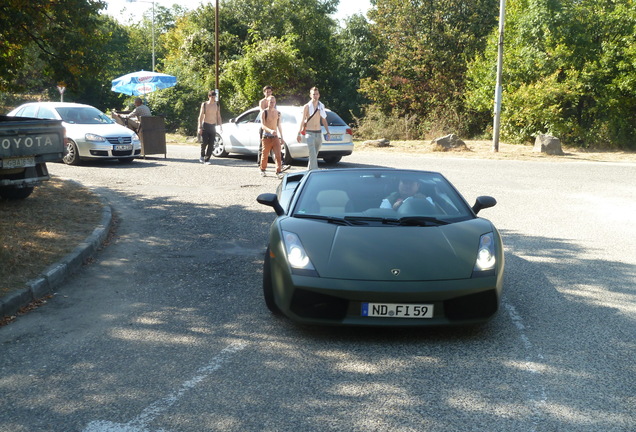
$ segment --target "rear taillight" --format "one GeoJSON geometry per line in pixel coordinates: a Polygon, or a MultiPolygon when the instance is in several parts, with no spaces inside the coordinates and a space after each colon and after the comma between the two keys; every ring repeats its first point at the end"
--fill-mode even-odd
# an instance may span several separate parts
{"type": "Polygon", "coordinates": [[[352,130],[351,128],[347,128],[346,130],[346,134],[353,135],[352,130]]]}

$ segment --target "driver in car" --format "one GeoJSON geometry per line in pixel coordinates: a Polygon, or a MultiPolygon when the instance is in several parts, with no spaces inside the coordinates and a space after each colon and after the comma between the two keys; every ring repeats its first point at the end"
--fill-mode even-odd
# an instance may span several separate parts
{"type": "Polygon", "coordinates": [[[381,202],[380,208],[392,209],[397,211],[404,202],[412,198],[428,199],[432,203],[428,197],[420,191],[420,182],[412,179],[401,179],[398,186],[398,191],[392,193],[384,199],[381,202]]]}

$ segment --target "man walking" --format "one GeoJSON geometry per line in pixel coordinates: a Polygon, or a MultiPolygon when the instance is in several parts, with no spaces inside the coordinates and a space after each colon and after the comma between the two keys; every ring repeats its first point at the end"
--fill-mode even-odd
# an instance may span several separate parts
{"type": "MultiPolygon", "coordinates": [[[[272,86],[266,85],[263,89],[264,98],[259,101],[259,107],[261,111],[262,116],[263,111],[268,108],[268,102],[267,100],[269,96],[272,96],[273,90],[272,86]]],[[[263,145],[262,141],[263,129],[262,126],[259,130],[259,149],[257,159],[257,165],[260,166],[262,156],[263,152],[263,145]]]]}
{"type": "Polygon", "coordinates": [[[267,97],[268,108],[262,111],[262,125],[263,133],[262,141],[263,147],[263,156],[260,162],[260,170],[262,176],[266,176],[266,170],[268,162],[268,154],[273,150],[276,166],[276,174],[279,178],[283,178],[282,170],[283,170],[281,158],[281,145],[284,144],[283,135],[280,120],[280,113],[276,108],[276,99],[272,96],[267,97]]]}
{"type": "Polygon", "coordinates": [[[318,87],[311,87],[310,92],[311,99],[303,108],[303,115],[299,132],[297,138],[299,144],[302,140],[302,135],[306,134],[306,138],[309,154],[308,170],[318,169],[317,159],[322,143],[322,137],[321,124],[325,127],[326,133],[326,139],[330,140],[330,134],[326,118],[327,114],[323,103],[319,101],[320,93],[318,87]]]}
{"type": "Polygon", "coordinates": [[[202,137],[200,157],[199,161],[207,165],[211,165],[210,159],[212,154],[216,133],[216,126],[219,126],[221,133],[222,131],[222,122],[219,105],[216,101],[216,91],[210,90],[208,94],[208,101],[202,103],[200,110],[198,121],[198,129],[202,137]]]}

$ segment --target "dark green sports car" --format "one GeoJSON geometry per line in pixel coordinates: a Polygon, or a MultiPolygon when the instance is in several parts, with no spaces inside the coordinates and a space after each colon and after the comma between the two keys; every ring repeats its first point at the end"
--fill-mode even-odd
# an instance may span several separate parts
{"type": "Polygon", "coordinates": [[[472,208],[443,175],[435,172],[381,168],[316,170],[286,175],[275,194],[261,194],[257,199],[259,203],[273,207],[278,216],[271,226],[268,245],[264,260],[263,285],[265,304],[274,313],[283,314],[295,321],[308,324],[417,326],[479,323],[490,319],[498,310],[502,288],[504,264],[503,244],[499,233],[491,222],[476,215],[480,210],[497,204],[493,197],[480,196],[472,208]]]}

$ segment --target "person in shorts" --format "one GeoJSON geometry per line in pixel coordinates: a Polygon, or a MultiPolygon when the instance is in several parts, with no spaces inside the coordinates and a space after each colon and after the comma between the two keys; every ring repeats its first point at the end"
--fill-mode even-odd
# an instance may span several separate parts
{"type": "Polygon", "coordinates": [[[281,156],[281,147],[284,143],[280,117],[280,113],[276,108],[276,100],[274,96],[267,97],[268,107],[262,111],[262,128],[263,132],[262,136],[263,156],[260,162],[260,171],[262,176],[266,176],[266,170],[268,162],[268,156],[271,150],[273,152],[276,165],[276,174],[279,178],[283,177],[282,171],[283,171],[281,156]]]}
{"type": "MultiPolygon", "coordinates": [[[[259,101],[259,107],[261,111],[261,115],[264,110],[268,108],[267,97],[272,96],[273,90],[272,86],[268,85],[263,88],[263,92],[264,98],[259,101]]],[[[257,165],[260,166],[260,161],[261,163],[263,145],[262,140],[263,131],[262,126],[259,130],[259,149],[257,159],[257,165]]]]}

